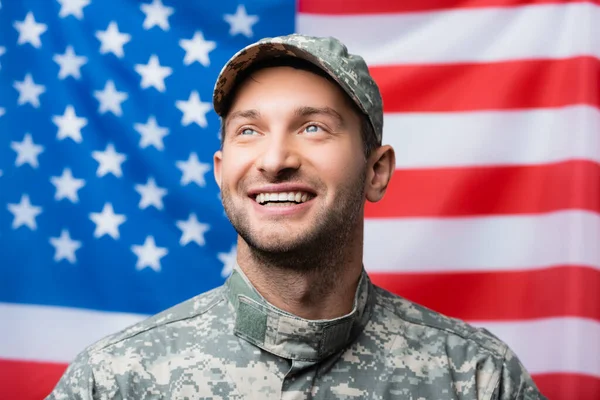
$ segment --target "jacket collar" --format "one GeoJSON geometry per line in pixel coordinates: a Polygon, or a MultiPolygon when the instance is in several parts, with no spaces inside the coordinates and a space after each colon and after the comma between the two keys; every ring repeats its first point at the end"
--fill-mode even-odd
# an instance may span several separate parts
{"type": "Polygon", "coordinates": [[[370,318],[373,300],[372,283],[363,268],[355,296],[353,310],[348,314],[341,317],[329,320],[307,320],[284,311],[267,302],[252,285],[237,264],[225,285],[227,296],[235,311],[235,322],[234,333],[239,337],[271,353],[287,359],[309,361],[319,361],[342,349],[351,343],[360,334],[370,318]]]}

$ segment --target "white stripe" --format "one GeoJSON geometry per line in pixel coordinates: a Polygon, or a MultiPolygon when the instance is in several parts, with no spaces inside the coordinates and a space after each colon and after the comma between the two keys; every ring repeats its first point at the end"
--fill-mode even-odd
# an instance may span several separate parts
{"type": "Polygon", "coordinates": [[[384,143],[392,145],[396,153],[396,167],[400,169],[457,166],[493,165],[523,165],[558,162],[573,159],[584,159],[600,162],[600,110],[587,106],[575,106],[566,108],[511,111],[452,113],[407,113],[385,114],[384,125],[384,143]]]}
{"type": "MultiPolygon", "coordinates": [[[[68,363],[87,346],[104,336],[118,331],[145,317],[140,315],[88,311],[65,308],[7,304],[0,303],[0,320],[4,322],[0,332],[0,358],[23,360],[68,363]]],[[[502,339],[512,348],[531,373],[562,372],[573,372],[600,376],[600,365],[595,355],[600,353],[600,323],[578,318],[557,318],[536,321],[491,323],[487,322],[472,322],[473,325],[485,327],[502,339]]]]}
{"type": "Polygon", "coordinates": [[[319,36],[335,36],[347,45],[350,52],[362,55],[369,65],[418,63],[483,62],[529,58],[561,58],[583,55],[600,56],[600,7],[586,2],[571,3],[502,8],[467,9],[418,13],[359,15],[327,15],[299,14],[296,19],[296,30],[301,33],[319,36]]]}
{"type": "Polygon", "coordinates": [[[364,262],[367,269],[374,272],[415,271],[466,271],[528,269],[559,265],[582,265],[600,268],[600,215],[592,212],[569,210],[539,215],[470,217],[466,218],[412,218],[390,219],[366,219],[365,224],[364,262]]]}
{"type": "Polygon", "coordinates": [[[521,322],[470,322],[476,326],[484,327],[507,343],[525,366],[531,374],[554,373],[573,373],[586,374],[600,377],[600,326],[600,322],[581,318],[562,318],[555,318],[521,322]]]}
{"type": "Polygon", "coordinates": [[[0,303],[0,358],[66,363],[70,362],[75,356],[87,346],[107,335],[118,331],[142,319],[142,315],[108,312],[103,312],[55,307],[23,305],[0,303]]]}

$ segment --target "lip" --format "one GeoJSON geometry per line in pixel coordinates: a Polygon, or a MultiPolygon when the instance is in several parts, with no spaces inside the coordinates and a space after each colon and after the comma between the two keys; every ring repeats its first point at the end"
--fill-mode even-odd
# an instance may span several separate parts
{"type": "Polygon", "coordinates": [[[268,216],[289,216],[298,215],[305,212],[310,206],[311,208],[314,198],[302,203],[285,206],[266,206],[262,205],[257,202],[252,198],[250,199],[253,205],[253,207],[256,213],[265,217],[268,216]]]}

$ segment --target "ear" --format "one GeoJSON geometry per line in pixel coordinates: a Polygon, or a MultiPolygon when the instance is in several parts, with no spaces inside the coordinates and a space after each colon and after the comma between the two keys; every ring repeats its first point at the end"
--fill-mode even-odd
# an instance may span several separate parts
{"type": "Polygon", "coordinates": [[[220,189],[222,181],[221,176],[222,154],[222,150],[217,150],[219,151],[216,151],[213,157],[213,167],[214,177],[216,182],[220,189]]]}
{"type": "Polygon", "coordinates": [[[371,202],[377,202],[382,199],[386,191],[395,169],[395,153],[393,148],[387,144],[374,150],[367,160],[367,178],[365,190],[366,198],[371,202]]]}

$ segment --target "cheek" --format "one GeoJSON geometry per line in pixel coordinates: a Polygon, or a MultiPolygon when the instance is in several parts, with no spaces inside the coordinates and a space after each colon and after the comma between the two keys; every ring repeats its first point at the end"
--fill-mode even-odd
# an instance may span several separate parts
{"type": "Polygon", "coordinates": [[[239,184],[248,173],[254,162],[254,157],[250,151],[239,151],[236,149],[229,149],[223,153],[221,168],[221,176],[223,184],[231,190],[235,190],[239,184]]]}
{"type": "Polygon", "coordinates": [[[333,149],[326,149],[328,148],[314,149],[310,154],[310,162],[313,166],[321,181],[323,181],[330,190],[335,190],[335,187],[346,186],[355,180],[364,166],[364,162],[362,162],[362,153],[355,155],[355,152],[347,148],[345,149],[339,148],[333,149]]]}

